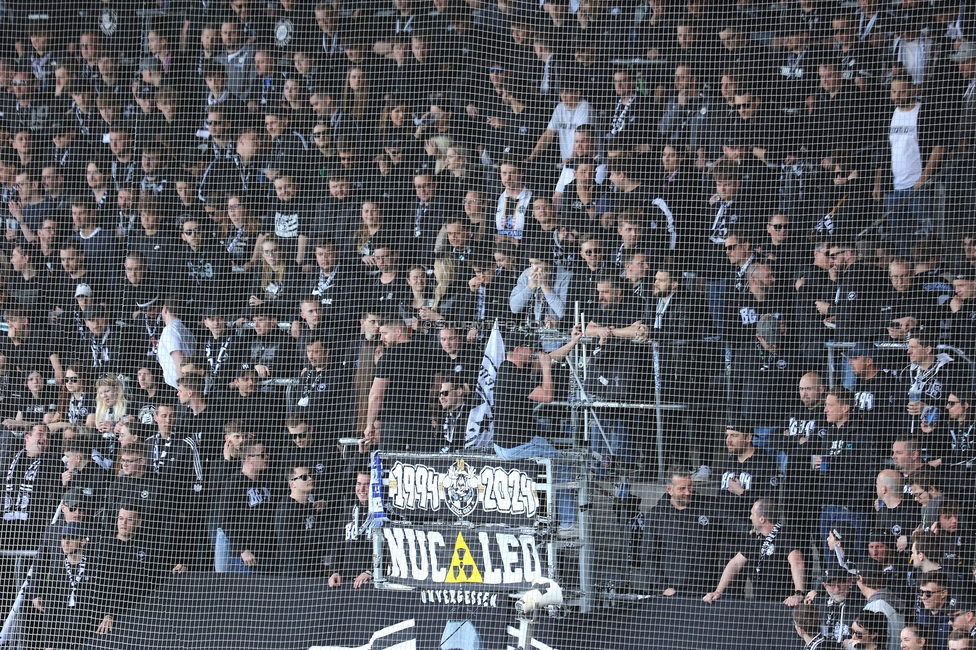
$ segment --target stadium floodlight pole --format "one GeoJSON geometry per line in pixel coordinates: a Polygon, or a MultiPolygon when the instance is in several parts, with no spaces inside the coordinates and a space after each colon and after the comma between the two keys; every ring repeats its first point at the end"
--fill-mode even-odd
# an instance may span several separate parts
{"type": "MultiPolygon", "coordinates": [[[[19,590],[9,613],[8,614],[0,631],[0,646],[7,645],[8,640],[13,634],[19,612],[23,604],[25,597],[25,593],[30,584],[36,564],[37,551],[35,551],[31,565],[19,590]]],[[[53,526],[60,518],[63,499],[59,504],[50,523],[53,526]]]]}

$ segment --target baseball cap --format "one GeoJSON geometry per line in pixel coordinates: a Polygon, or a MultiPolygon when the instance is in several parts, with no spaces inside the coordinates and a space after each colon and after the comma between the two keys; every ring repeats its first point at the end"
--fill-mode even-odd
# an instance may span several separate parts
{"type": "Polygon", "coordinates": [[[89,297],[93,296],[93,291],[90,285],[86,283],[78,283],[76,287],[74,295],[76,299],[77,298],[82,296],[89,297]]]}
{"type": "Polygon", "coordinates": [[[77,522],[69,522],[63,526],[61,533],[61,537],[78,538],[84,538],[88,536],[83,526],[77,522]]]}
{"type": "Polygon", "coordinates": [[[950,618],[956,615],[965,613],[967,612],[976,611],[972,601],[968,598],[960,596],[951,598],[947,604],[945,609],[950,618]]]}
{"type": "Polygon", "coordinates": [[[109,318],[108,312],[106,308],[99,304],[92,304],[83,313],[83,319],[86,320],[105,319],[109,318]]]}
{"type": "Polygon", "coordinates": [[[950,57],[953,62],[960,63],[965,62],[976,57],[976,44],[969,41],[963,41],[957,51],[950,56],[950,57]]]}
{"type": "Polygon", "coordinates": [[[82,506],[86,505],[85,500],[85,496],[81,489],[77,488],[72,488],[65,493],[62,500],[64,505],[68,506],[70,508],[75,508],[80,505],[82,506]]]}
{"type": "Polygon", "coordinates": [[[736,432],[752,434],[753,432],[753,428],[744,418],[731,418],[726,422],[725,429],[727,431],[736,431],[736,432]]]}
{"type": "Polygon", "coordinates": [[[955,280],[961,280],[976,281],[976,268],[969,264],[963,264],[954,269],[952,277],[955,280]]]}
{"type": "Polygon", "coordinates": [[[842,543],[853,543],[855,539],[856,533],[855,529],[851,524],[843,522],[838,522],[833,526],[829,532],[829,534],[833,536],[835,540],[842,543]]]}
{"type": "Polygon", "coordinates": [[[771,314],[766,314],[758,321],[756,331],[757,335],[763,338],[768,345],[773,346],[779,344],[782,340],[782,326],[781,321],[771,314]]]}
{"type": "Polygon", "coordinates": [[[847,351],[844,356],[849,359],[854,359],[864,357],[869,357],[873,358],[877,353],[875,346],[871,343],[867,342],[856,343],[853,348],[847,351]]]}
{"type": "Polygon", "coordinates": [[[518,329],[513,329],[503,335],[506,350],[510,351],[520,347],[535,350],[539,347],[536,339],[526,332],[518,329]]]}
{"type": "Polygon", "coordinates": [[[231,375],[233,379],[237,379],[241,377],[250,372],[256,373],[256,371],[251,363],[241,363],[240,365],[236,365],[231,368],[231,375]]]}
{"type": "Polygon", "coordinates": [[[159,299],[159,294],[154,292],[145,294],[136,298],[135,305],[140,309],[146,309],[153,306],[159,299]]]}
{"type": "Polygon", "coordinates": [[[822,580],[825,583],[850,579],[853,577],[854,573],[839,566],[834,565],[824,570],[822,580]]]}

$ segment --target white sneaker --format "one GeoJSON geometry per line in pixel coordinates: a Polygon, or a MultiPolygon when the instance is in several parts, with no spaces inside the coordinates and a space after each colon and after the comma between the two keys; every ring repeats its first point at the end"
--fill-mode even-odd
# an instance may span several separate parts
{"type": "Polygon", "coordinates": [[[706,465],[702,464],[697,470],[692,473],[691,477],[693,481],[698,482],[703,482],[708,480],[711,474],[710,468],[706,465]]]}

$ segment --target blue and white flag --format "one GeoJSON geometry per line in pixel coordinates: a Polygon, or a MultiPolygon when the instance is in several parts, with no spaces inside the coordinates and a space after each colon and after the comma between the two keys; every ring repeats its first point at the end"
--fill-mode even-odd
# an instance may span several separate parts
{"type": "Polygon", "coordinates": [[[494,388],[499,366],[505,361],[505,347],[503,338],[496,323],[488,340],[485,351],[476,392],[482,402],[471,409],[466,429],[465,448],[491,448],[494,428],[493,424],[494,388]]]}

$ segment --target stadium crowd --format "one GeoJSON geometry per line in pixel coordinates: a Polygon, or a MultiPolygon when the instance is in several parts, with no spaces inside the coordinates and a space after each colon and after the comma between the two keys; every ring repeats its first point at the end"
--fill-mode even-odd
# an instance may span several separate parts
{"type": "MultiPolygon", "coordinates": [[[[588,344],[585,395],[615,403],[663,400],[690,406],[664,415],[667,496],[651,508],[629,562],[640,577],[633,590],[714,600],[742,592],[746,566],[754,599],[786,602],[807,647],[966,648],[976,632],[973,368],[976,345],[976,51],[971,14],[962,0],[823,2],[615,0],[321,2],[290,0],[138,3],[95,0],[62,3],[15,0],[0,4],[0,208],[5,217],[0,284],[0,467],[5,475],[0,547],[38,551],[24,609],[30,646],[73,648],[91,633],[110,634],[116,617],[170,574],[205,570],[322,576],[332,588],[360,587],[373,579],[368,460],[374,450],[442,453],[491,449],[502,458],[557,457],[558,418],[537,419],[532,407],[578,392],[565,361],[582,340],[588,344]],[[495,382],[494,439],[467,433],[485,347],[497,322],[507,347],[495,382]],[[538,329],[560,330],[561,341],[539,343],[538,329]],[[828,360],[827,343],[854,344],[828,360]],[[815,548],[825,575],[810,576],[815,548]],[[727,455],[712,450],[724,432],[727,455]]],[[[653,416],[607,409],[589,432],[595,477],[655,463],[653,416]]],[[[560,508],[560,534],[576,534],[575,508],[560,508]]],[[[4,598],[18,587],[5,571],[4,598]]]]}

